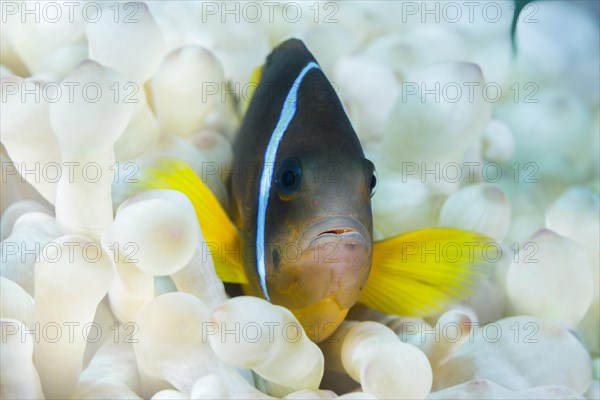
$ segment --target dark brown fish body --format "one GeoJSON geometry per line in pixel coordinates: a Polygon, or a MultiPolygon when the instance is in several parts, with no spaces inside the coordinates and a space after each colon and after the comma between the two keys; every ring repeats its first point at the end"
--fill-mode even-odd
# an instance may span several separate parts
{"type": "Polygon", "coordinates": [[[375,183],[374,166],[365,157],[358,139],[343,108],[332,87],[311,54],[299,40],[288,40],[273,51],[264,67],[261,81],[245,115],[234,149],[234,167],[228,181],[230,200],[228,215],[212,192],[189,165],[178,159],[165,159],[153,168],[147,168],[141,180],[141,188],[177,190],[187,195],[195,209],[202,232],[217,273],[224,282],[240,284],[246,293],[264,298],[293,312],[310,338],[317,343],[332,334],[358,300],[366,306],[387,314],[421,317],[438,313],[457,300],[466,297],[485,274],[482,268],[487,265],[483,252],[475,251],[490,246],[490,239],[478,233],[449,228],[430,228],[404,234],[373,243],[371,199],[375,183]]]}
{"type": "Polygon", "coordinates": [[[357,136],[334,90],[311,54],[300,41],[291,39],[281,44],[268,58],[263,70],[262,78],[248,109],[234,147],[234,168],[229,181],[231,204],[230,216],[242,233],[244,268],[250,284],[249,292],[291,309],[313,340],[320,341],[332,333],[358,299],[360,290],[368,277],[372,256],[372,219],[370,198],[374,181],[373,163],[366,159],[357,136]]]}

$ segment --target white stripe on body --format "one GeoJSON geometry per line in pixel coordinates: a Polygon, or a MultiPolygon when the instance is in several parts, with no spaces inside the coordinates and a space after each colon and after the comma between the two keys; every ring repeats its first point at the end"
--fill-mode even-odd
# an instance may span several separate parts
{"type": "Polygon", "coordinates": [[[313,68],[320,69],[319,65],[314,62],[309,62],[298,75],[288,93],[284,101],[281,113],[265,152],[262,174],[261,174],[258,204],[257,229],[256,241],[257,263],[257,270],[259,277],[262,290],[267,300],[270,300],[266,284],[265,243],[265,225],[269,194],[274,173],[273,168],[277,153],[278,148],[283,136],[296,112],[297,94],[301,83],[306,74],[313,68]]]}

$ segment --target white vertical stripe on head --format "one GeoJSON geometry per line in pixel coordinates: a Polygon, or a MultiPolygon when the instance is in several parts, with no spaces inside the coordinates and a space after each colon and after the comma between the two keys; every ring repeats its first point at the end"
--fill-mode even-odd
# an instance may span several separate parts
{"type": "Polygon", "coordinates": [[[273,170],[278,148],[283,136],[296,112],[297,96],[300,85],[305,75],[313,68],[320,69],[319,65],[314,62],[309,62],[301,71],[295,80],[286,97],[283,104],[279,119],[273,132],[265,152],[262,172],[260,182],[258,204],[257,229],[256,242],[257,268],[261,287],[266,299],[270,301],[270,297],[266,285],[265,244],[265,225],[269,194],[273,177],[273,170]]]}

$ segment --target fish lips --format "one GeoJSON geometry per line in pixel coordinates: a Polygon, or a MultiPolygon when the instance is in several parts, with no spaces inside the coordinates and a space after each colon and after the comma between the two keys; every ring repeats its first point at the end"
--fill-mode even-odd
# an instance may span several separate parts
{"type": "Polygon", "coordinates": [[[337,216],[323,218],[312,224],[304,233],[299,241],[302,254],[316,247],[320,247],[325,243],[338,243],[350,246],[352,245],[363,246],[370,254],[372,246],[371,234],[364,225],[355,218],[343,216],[337,216]]]}
{"type": "Polygon", "coordinates": [[[326,298],[333,299],[341,309],[350,308],[358,299],[359,294],[367,279],[371,264],[372,242],[372,235],[365,225],[352,217],[337,216],[323,218],[311,224],[298,241],[298,255],[293,259],[282,263],[280,269],[269,286],[273,288],[272,298],[276,303],[292,308],[298,308],[317,303],[326,298]]]}

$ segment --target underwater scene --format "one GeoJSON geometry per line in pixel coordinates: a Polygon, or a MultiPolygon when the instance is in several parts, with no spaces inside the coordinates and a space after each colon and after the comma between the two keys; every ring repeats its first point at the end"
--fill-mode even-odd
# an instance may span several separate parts
{"type": "Polygon", "coordinates": [[[260,1],[0,1],[0,327],[0,399],[600,399],[600,2],[594,0],[260,1]]]}

